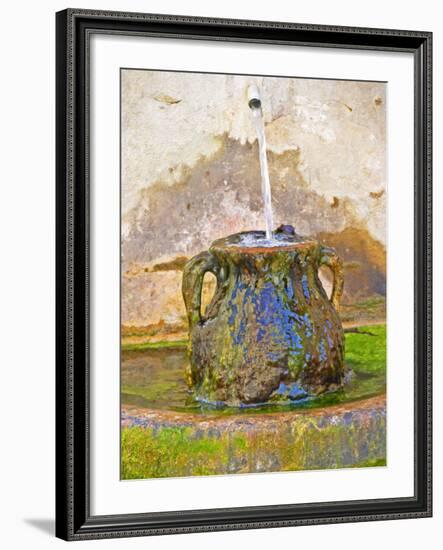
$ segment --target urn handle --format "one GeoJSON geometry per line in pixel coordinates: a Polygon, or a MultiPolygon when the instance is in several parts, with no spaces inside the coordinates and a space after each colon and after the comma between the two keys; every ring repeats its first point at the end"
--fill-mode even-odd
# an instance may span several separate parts
{"type": "Polygon", "coordinates": [[[337,311],[339,310],[341,295],[342,297],[344,283],[343,266],[343,262],[334,249],[327,247],[322,247],[321,252],[319,265],[326,265],[333,272],[333,286],[330,300],[337,311]]]}
{"type": "Polygon", "coordinates": [[[201,323],[203,320],[201,312],[201,296],[204,276],[206,272],[210,272],[214,274],[219,282],[220,268],[218,261],[210,252],[206,251],[195,256],[188,261],[184,267],[182,283],[182,291],[188,319],[190,331],[197,323],[201,323]]]}

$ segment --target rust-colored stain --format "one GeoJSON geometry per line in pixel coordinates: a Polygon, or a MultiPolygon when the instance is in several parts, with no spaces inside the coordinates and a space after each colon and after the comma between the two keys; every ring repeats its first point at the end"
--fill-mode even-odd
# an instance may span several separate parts
{"type": "Polygon", "coordinates": [[[339,197],[334,196],[333,198],[333,202],[331,204],[331,208],[337,208],[339,206],[340,202],[338,198],[339,197]]]}
{"type": "Polygon", "coordinates": [[[179,271],[183,270],[184,266],[189,258],[185,256],[178,256],[169,261],[156,264],[152,267],[152,271],[179,271]]]}
{"type": "Polygon", "coordinates": [[[339,255],[343,258],[345,267],[345,280],[344,301],[352,302],[362,297],[376,295],[385,295],[386,289],[386,249],[380,242],[373,238],[367,230],[360,228],[349,227],[340,232],[333,233],[321,232],[316,235],[318,239],[326,245],[334,247],[339,255]],[[352,276],[346,276],[348,271],[352,271],[352,276]]]}
{"type": "Polygon", "coordinates": [[[369,196],[374,199],[378,199],[382,197],[385,192],[385,190],[383,189],[377,192],[371,192],[370,191],[369,196]]]}

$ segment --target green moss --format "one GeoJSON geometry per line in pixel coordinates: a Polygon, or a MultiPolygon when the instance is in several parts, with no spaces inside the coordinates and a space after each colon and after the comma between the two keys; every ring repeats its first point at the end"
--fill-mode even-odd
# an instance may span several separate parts
{"type": "Polygon", "coordinates": [[[366,467],[383,467],[387,465],[386,457],[382,457],[384,458],[378,458],[370,459],[352,465],[351,467],[355,468],[366,467]]]}
{"type": "Polygon", "coordinates": [[[121,436],[122,460],[121,479],[135,479],[157,477],[169,477],[189,475],[208,475],[216,471],[220,464],[226,461],[228,446],[227,438],[196,437],[195,431],[191,428],[185,427],[176,428],[166,427],[156,431],[139,427],[123,428],[121,436]]]}
{"type": "Polygon", "coordinates": [[[372,373],[376,373],[385,372],[386,366],[386,325],[375,325],[358,328],[363,332],[366,332],[371,334],[346,333],[346,340],[345,363],[357,372],[372,373]]]}
{"type": "Polygon", "coordinates": [[[188,342],[185,340],[176,340],[174,341],[145,342],[141,343],[124,343],[121,347],[122,351],[141,351],[151,349],[186,348],[188,342]]]}
{"type": "Polygon", "coordinates": [[[243,452],[247,450],[248,446],[248,442],[246,438],[246,437],[243,436],[238,434],[234,434],[231,440],[232,441],[232,445],[238,450],[243,452]]]}

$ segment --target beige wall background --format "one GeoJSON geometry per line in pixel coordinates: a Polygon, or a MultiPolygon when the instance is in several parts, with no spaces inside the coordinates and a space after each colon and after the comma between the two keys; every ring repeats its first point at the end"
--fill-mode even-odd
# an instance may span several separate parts
{"type": "MultiPolygon", "coordinates": [[[[264,228],[260,186],[260,174],[257,141],[246,96],[247,86],[255,83],[261,91],[266,132],[275,224],[291,223],[298,233],[314,236],[335,247],[345,260],[345,304],[354,305],[385,294],[386,190],[385,83],[133,70],[123,70],[121,75],[122,139],[122,324],[127,327],[167,326],[180,328],[185,322],[181,293],[181,271],[188,258],[207,248],[214,239],[239,231],[264,228]]],[[[212,292],[209,281],[204,290],[206,297],[212,292]]],[[[323,282],[328,286],[328,278],[325,272],[323,282]]]]}

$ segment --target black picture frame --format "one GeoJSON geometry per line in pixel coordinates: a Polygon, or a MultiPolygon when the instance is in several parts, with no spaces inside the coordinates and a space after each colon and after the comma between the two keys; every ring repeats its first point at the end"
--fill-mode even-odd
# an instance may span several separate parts
{"type": "Polygon", "coordinates": [[[432,242],[431,238],[432,122],[432,33],[400,30],[359,28],[181,16],[69,9],[56,13],[56,328],[56,536],[66,540],[72,540],[256,528],[428,517],[432,515],[431,383],[432,329],[432,242]],[[95,33],[177,37],[181,38],[297,45],[331,48],[346,48],[413,53],[415,70],[415,314],[415,390],[414,399],[415,423],[414,497],[285,505],[266,505],[250,507],[104,516],[92,516],[90,512],[89,453],[89,234],[89,39],[95,33]]]}

